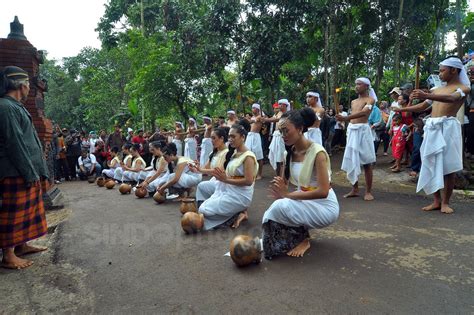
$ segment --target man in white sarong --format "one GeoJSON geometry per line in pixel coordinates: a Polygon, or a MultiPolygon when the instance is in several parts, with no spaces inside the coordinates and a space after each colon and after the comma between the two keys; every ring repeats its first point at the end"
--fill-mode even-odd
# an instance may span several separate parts
{"type": "Polygon", "coordinates": [[[263,157],[264,159],[263,153],[262,142],[260,133],[263,124],[261,108],[260,104],[256,103],[252,105],[252,113],[253,115],[251,119],[251,129],[247,136],[245,143],[246,147],[255,154],[257,161],[259,165],[259,170],[256,179],[259,180],[262,178],[263,162],[263,157]]]}
{"type": "Polygon", "coordinates": [[[288,111],[291,110],[289,101],[286,99],[280,99],[278,102],[279,108],[279,112],[271,118],[262,118],[263,122],[276,123],[276,127],[273,133],[272,140],[269,147],[269,161],[271,165],[276,172],[277,177],[281,175],[281,168],[284,161],[285,155],[285,145],[281,133],[279,129],[278,124],[282,115],[288,111]]]}
{"type": "Polygon", "coordinates": [[[352,186],[352,191],[345,195],[344,198],[355,197],[359,196],[358,178],[361,173],[361,165],[363,165],[365,174],[366,190],[364,200],[369,201],[373,200],[374,198],[371,192],[372,188],[372,178],[373,176],[372,165],[376,160],[373,135],[370,127],[368,124],[368,118],[374,105],[377,101],[377,97],[368,78],[359,78],[355,81],[358,98],[351,102],[351,115],[344,116],[339,114],[335,116],[338,121],[348,121],[350,122],[347,128],[347,142],[345,150],[341,169],[347,173],[347,178],[350,182],[352,186]]]}
{"type": "Polygon", "coordinates": [[[175,134],[174,138],[172,142],[175,143],[175,144],[177,148],[177,154],[180,156],[184,155],[183,154],[183,139],[185,135],[184,126],[182,122],[178,121],[176,121],[175,124],[175,134]]]}
{"type": "Polygon", "coordinates": [[[204,133],[203,138],[201,144],[200,161],[200,165],[202,166],[206,165],[209,160],[209,156],[212,152],[213,151],[213,147],[211,138],[212,130],[213,130],[212,121],[211,117],[209,115],[205,115],[204,117],[203,115],[204,127],[204,133]]]}
{"type": "Polygon", "coordinates": [[[322,140],[322,134],[320,128],[321,121],[324,115],[325,115],[325,111],[322,104],[319,93],[309,91],[306,95],[306,101],[308,106],[312,108],[316,115],[316,120],[312,127],[308,128],[308,131],[304,133],[305,137],[309,140],[320,145],[323,145],[322,140]]]}
{"type": "Polygon", "coordinates": [[[426,194],[434,194],[434,203],[421,209],[425,211],[438,210],[448,214],[454,211],[449,205],[450,198],[454,187],[455,173],[463,169],[461,125],[456,118],[457,113],[470,91],[470,82],[465,69],[460,59],[456,57],[450,57],[440,63],[439,72],[440,79],[447,84],[437,88],[428,93],[418,90],[413,91],[410,98],[424,101],[416,105],[395,110],[401,112],[421,112],[432,106],[431,117],[425,122],[423,143],[420,149],[422,164],[417,187],[417,192],[423,189],[426,194]],[[444,188],[443,193],[440,192],[444,188]]]}

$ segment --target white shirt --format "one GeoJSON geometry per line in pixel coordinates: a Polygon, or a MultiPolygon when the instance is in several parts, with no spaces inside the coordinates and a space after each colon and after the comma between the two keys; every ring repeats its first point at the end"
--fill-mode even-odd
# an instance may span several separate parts
{"type": "Polygon", "coordinates": [[[92,166],[92,164],[96,164],[96,157],[93,155],[95,154],[88,154],[88,156],[87,157],[83,159],[81,155],[78,159],[78,162],[79,166],[83,166],[86,168],[91,168],[92,166]]]}

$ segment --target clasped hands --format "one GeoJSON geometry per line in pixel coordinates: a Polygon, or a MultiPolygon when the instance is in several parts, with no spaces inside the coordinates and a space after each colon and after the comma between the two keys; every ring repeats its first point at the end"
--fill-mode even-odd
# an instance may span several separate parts
{"type": "Polygon", "coordinates": [[[278,176],[277,176],[270,182],[270,186],[269,186],[271,194],[275,199],[280,199],[285,198],[288,194],[288,185],[282,177],[278,176]]]}

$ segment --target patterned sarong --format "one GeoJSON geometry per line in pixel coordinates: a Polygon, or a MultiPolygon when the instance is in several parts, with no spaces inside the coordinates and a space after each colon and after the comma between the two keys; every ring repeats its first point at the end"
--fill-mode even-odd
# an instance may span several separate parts
{"type": "Polygon", "coordinates": [[[0,197],[1,201],[0,214],[0,248],[8,248],[16,246],[37,238],[47,233],[47,226],[43,201],[41,184],[38,180],[29,187],[25,186],[24,178],[18,177],[9,177],[0,180],[0,197]]]}
{"type": "Polygon", "coordinates": [[[270,220],[263,224],[263,248],[265,259],[270,260],[276,256],[283,255],[293,249],[302,242],[310,237],[308,229],[302,226],[300,227],[290,227],[271,220],[270,220]]]}

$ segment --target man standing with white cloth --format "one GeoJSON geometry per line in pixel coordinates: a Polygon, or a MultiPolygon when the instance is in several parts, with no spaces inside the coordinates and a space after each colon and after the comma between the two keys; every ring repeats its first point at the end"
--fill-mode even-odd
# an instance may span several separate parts
{"type": "Polygon", "coordinates": [[[426,194],[434,194],[434,203],[421,209],[425,211],[438,210],[448,214],[454,211],[448,204],[454,187],[455,173],[463,169],[461,125],[456,118],[457,113],[470,91],[470,82],[465,69],[460,59],[456,57],[450,57],[440,63],[439,72],[440,79],[447,84],[437,88],[428,93],[418,90],[413,91],[410,98],[424,101],[414,106],[399,109],[395,111],[416,112],[421,112],[432,106],[431,118],[426,121],[424,129],[424,138],[420,150],[422,164],[417,187],[417,192],[423,189],[426,194]],[[444,188],[443,194],[440,191],[444,188]]]}
{"type": "Polygon", "coordinates": [[[325,115],[325,111],[323,107],[321,102],[319,93],[313,92],[311,91],[306,94],[306,101],[309,107],[315,112],[316,116],[316,120],[312,127],[308,128],[308,131],[304,135],[307,139],[311,141],[320,145],[323,145],[322,140],[322,134],[320,128],[321,121],[324,115],[325,115]]]}
{"type": "Polygon", "coordinates": [[[252,113],[253,115],[251,119],[251,129],[247,136],[245,142],[245,146],[251,151],[255,154],[259,167],[258,176],[257,174],[256,180],[260,180],[262,178],[263,162],[263,157],[264,159],[263,153],[262,142],[260,132],[261,131],[263,122],[261,108],[260,104],[254,103],[252,106],[252,113]]]}
{"type": "Polygon", "coordinates": [[[269,161],[271,165],[276,172],[276,176],[281,176],[281,167],[284,161],[286,151],[284,141],[281,133],[279,129],[279,122],[282,115],[288,111],[291,110],[289,101],[286,99],[279,99],[278,104],[280,109],[278,113],[271,118],[262,118],[264,122],[276,123],[276,127],[273,133],[272,140],[269,147],[269,161]]]}
{"type": "Polygon", "coordinates": [[[359,78],[355,81],[356,85],[355,89],[359,97],[351,102],[351,115],[346,116],[336,115],[337,121],[348,121],[350,122],[347,128],[347,141],[342,164],[342,170],[346,171],[348,179],[352,186],[351,192],[345,195],[344,198],[355,197],[359,196],[358,178],[361,173],[361,164],[364,168],[366,186],[366,190],[364,200],[369,201],[373,200],[374,198],[371,192],[372,186],[372,178],[373,176],[372,165],[376,160],[374,145],[374,138],[370,127],[368,124],[368,118],[374,105],[377,100],[377,97],[368,78],[359,78]]]}
{"type": "Polygon", "coordinates": [[[211,116],[207,114],[203,116],[204,128],[204,133],[203,138],[201,144],[200,161],[200,165],[204,167],[207,163],[209,160],[209,156],[212,152],[213,151],[213,147],[212,143],[211,136],[213,129],[212,120],[211,116]]]}

